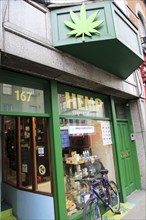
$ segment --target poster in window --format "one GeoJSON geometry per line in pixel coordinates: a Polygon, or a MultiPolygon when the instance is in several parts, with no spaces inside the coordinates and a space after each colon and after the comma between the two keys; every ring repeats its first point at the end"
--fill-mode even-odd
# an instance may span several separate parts
{"type": "Polygon", "coordinates": [[[38,147],[38,156],[44,156],[44,147],[42,146],[40,147],[38,147]]]}
{"type": "Polygon", "coordinates": [[[28,171],[28,165],[26,164],[22,164],[22,171],[23,173],[27,173],[28,171]]]}
{"type": "Polygon", "coordinates": [[[108,145],[112,144],[111,131],[110,126],[110,122],[108,121],[102,121],[101,123],[102,137],[103,141],[103,145],[108,145]]]}

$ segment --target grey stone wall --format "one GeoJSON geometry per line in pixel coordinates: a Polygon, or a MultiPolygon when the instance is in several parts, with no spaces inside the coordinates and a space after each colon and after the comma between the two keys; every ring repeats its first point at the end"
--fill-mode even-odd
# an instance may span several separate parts
{"type": "MultiPolygon", "coordinates": [[[[85,62],[75,58],[52,47],[52,42],[51,23],[50,12],[48,8],[36,3],[32,1],[14,0],[16,1],[10,0],[7,1],[1,1],[2,18],[1,23],[2,23],[1,42],[1,49],[3,54],[10,54],[17,57],[20,57],[29,61],[35,62],[45,66],[53,69],[54,75],[50,74],[49,72],[43,73],[40,75],[50,78],[54,78],[59,81],[97,91],[126,98],[131,98],[137,96],[137,87],[133,73],[127,80],[123,80],[107,72],[85,62]]],[[[7,66],[7,63],[4,64],[7,66]]]]}
{"type": "Polygon", "coordinates": [[[134,129],[136,146],[137,150],[139,165],[141,180],[142,188],[145,189],[146,189],[146,104],[144,100],[145,99],[137,99],[139,100],[132,101],[130,102],[130,106],[131,110],[132,118],[134,129]]]}

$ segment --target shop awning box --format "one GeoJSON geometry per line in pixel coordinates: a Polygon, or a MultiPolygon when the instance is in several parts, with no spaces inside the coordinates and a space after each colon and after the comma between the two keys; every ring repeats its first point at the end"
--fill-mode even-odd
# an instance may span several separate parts
{"type": "Polygon", "coordinates": [[[85,4],[84,3],[79,5],[67,7],[63,7],[51,9],[51,14],[53,37],[53,46],[71,55],[87,62],[105,70],[121,78],[126,79],[130,75],[140,66],[143,61],[143,53],[140,38],[137,29],[134,25],[129,19],[113,2],[109,1],[105,1],[101,2],[97,2],[93,3],[89,2],[85,4]]]}

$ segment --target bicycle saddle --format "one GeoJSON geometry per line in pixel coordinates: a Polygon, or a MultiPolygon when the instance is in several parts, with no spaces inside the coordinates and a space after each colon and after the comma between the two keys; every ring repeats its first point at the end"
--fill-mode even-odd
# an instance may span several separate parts
{"type": "Polygon", "coordinates": [[[107,169],[103,169],[99,171],[102,175],[106,174],[107,175],[109,171],[107,169]]]}

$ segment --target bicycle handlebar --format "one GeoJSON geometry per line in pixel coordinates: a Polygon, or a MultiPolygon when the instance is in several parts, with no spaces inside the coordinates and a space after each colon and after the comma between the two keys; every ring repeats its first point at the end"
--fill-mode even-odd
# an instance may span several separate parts
{"type": "Polygon", "coordinates": [[[74,181],[84,182],[88,182],[92,183],[102,179],[103,177],[103,175],[107,175],[108,174],[108,170],[107,169],[103,169],[98,172],[101,173],[102,177],[96,177],[98,178],[92,177],[94,178],[90,177],[76,180],[74,181]]]}
{"type": "Polygon", "coordinates": [[[81,182],[93,182],[98,181],[96,180],[101,178],[92,178],[88,177],[88,178],[81,179],[81,182]]]}

